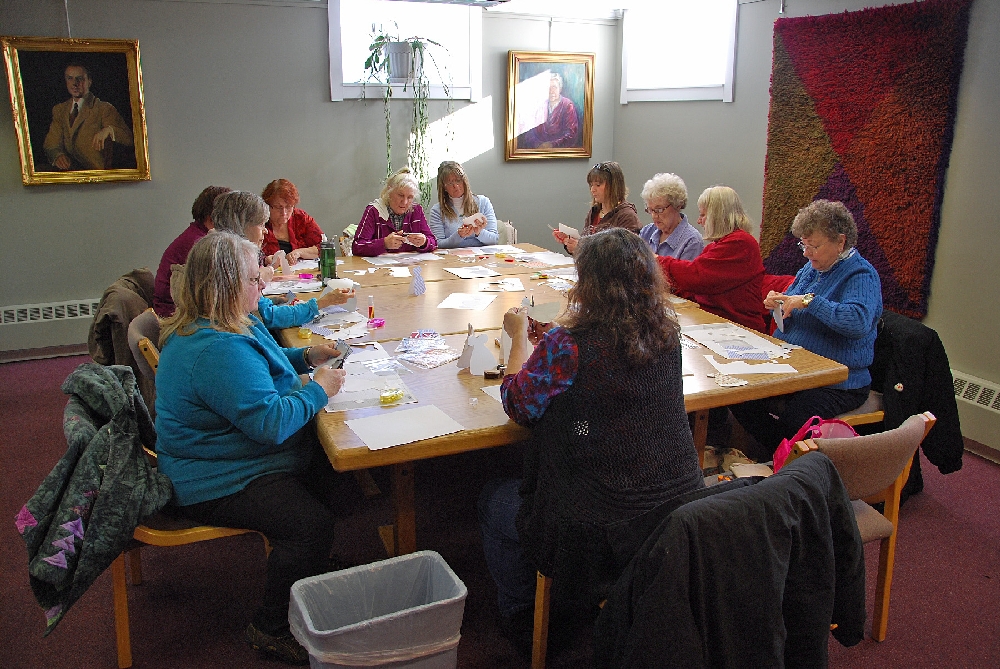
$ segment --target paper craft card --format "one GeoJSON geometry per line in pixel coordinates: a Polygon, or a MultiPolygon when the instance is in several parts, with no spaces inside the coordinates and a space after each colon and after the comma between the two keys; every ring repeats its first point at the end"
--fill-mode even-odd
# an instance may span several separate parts
{"type": "Polygon", "coordinates": [[[566,225],[562,223],[559,223],[558,230],[572,238],[579,239],[580,237],[580,231],[573,227],[566,225]]]}
{"type": "Polygon", "coordinates": [[[399,264],[399,260],[395,257],[389,254],[385,254],[375,257],[364,257],[365,261],[372,265],[378,266],[397,265],[399,264]]]}
{"type": "Polygon", "coordinates": [[[496,276],[501,276],[501,274],[487,267],[475,266],[466,267],[444,268],[444,270],[457,276],[464,279],[485,278],[496,276]]]}
{"type": "Polygon", "coordinates": [[[371,451],[459,432],[465,428],[433,404],[414,408],[396,411],[391,414],[383,414],[344,422],[366,445],[371,451]]]}
{"type": "Polygon", "coordinates": [[[501,385],[493,385],[491,386],[485,386],[481,388],[482,391],[494,399],[498,402],[502,403],[501,394],[501,385]]]}
{"type": "Polygon", "coordinates": [[[519,254],[516,258],[520,261],[531,262],[539,262],[549,266],[555,266],[572,265],[574,261],[572,257],[566,256],[555,252],[545,251],[546,252],[526,253],[519,254]]]}
{"type": "Polygon", "coordinates": [[[452,293],[443,301],[438,306],[438,308],[481,310],[486,309],[496,298],[496,294],[480,293],[452,293]]]}

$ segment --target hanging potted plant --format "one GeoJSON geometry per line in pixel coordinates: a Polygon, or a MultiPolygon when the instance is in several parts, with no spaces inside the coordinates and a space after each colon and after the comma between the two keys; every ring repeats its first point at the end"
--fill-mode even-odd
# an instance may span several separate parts
{"type": "MultiPolygon", "coordinates": [[[[393,84],[402,84],[404,91],[412,91],[412,111],[407,156],[409,166],[420,185],[421,202],[428,203],[431,197],[430,182],[431,178],[427,152],[428,139],[427,134],[429,124],[428,103],[430,88],[424,65],[428,56],[440,77],[441,70],[433,54],[427,49],[431,45],[443,48],[437,41],[417,36],[400,39],[397,34],[389,34],[380,25],[377,29],[373,24],[368,57],[365,62],[366,77],[362,90],[362,98],[366,98],[367,84],[381,84],[385,124],[387,176],[392,173],[391,150],[392,146],[391,129],[391,102],[393,95],[393,84]]],[[[451,92],[448,84],[442,84],[448,100],[449,114],[451,110],[451,92]]]]}

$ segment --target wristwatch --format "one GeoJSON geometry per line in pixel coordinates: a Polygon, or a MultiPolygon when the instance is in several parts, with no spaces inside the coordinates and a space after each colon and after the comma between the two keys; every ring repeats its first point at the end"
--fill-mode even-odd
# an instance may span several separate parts
{"type": "Polygon", "coordinates": [[[802,296],[802,301],[803,307],[807,308],[815,296],[813,293],[807,293],[802,296]]]}

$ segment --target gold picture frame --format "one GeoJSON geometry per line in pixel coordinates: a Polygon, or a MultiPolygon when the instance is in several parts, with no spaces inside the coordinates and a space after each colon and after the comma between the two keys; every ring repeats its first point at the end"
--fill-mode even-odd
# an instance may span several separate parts
{"type": "Polygon", "coordinates": [[[592,153],[594,90],[594,53],[516,51],[510,50],[508,54],[508,67],[507,120],[505,154],[505,160],[521,160],[563,158],[590,158],[592,153]]]}
{"type": "Polygon", "coordinates": [[[18,141],[23,184],[27,185],[150,180],[147,139],[138,40],[76,39],[33,37],[0,37],[11,100],[15,133],[18,141]]]}

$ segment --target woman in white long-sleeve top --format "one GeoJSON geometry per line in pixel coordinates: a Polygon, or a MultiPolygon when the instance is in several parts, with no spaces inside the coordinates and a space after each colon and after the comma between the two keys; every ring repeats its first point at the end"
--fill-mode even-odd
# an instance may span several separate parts
{"type": "Polygon", "coordinates": [[[498,224],[491,202],[486,196],[473,194],[467,177],[460,163],[452,161],[443,161],[439,166],[437,178],[438,195],[439,201],[431,207],[428,224],[432,232],[437,239],[439,248],[453,248],[492,245],[498,243],[498,224]],[[470,222],[464,220],[471,217],[470,222]]]}

